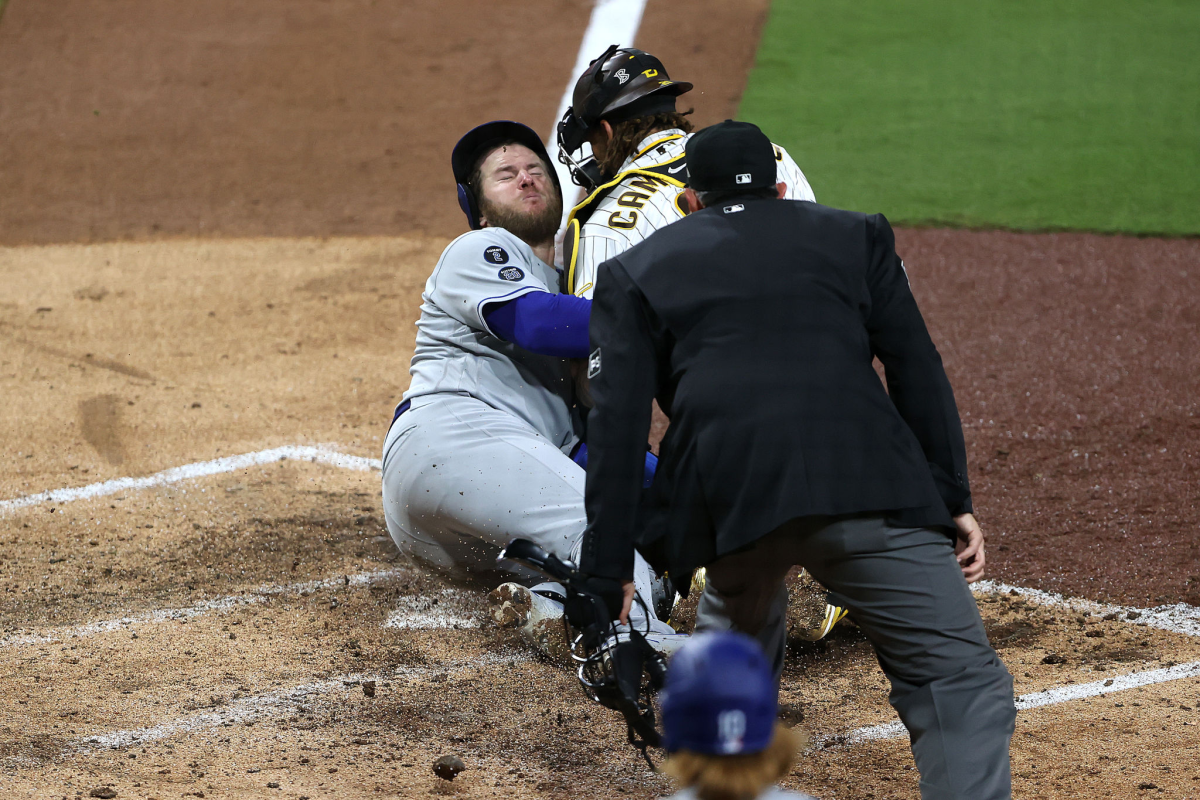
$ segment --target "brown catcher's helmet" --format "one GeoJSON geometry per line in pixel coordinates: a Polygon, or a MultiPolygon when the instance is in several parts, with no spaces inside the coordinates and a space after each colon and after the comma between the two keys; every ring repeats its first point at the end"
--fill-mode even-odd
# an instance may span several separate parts
{"type": "Polygon", "coordinates": [[[675,98],[693,88],[692,83],[672,81],[660,60],[644,51],[612,45],[578,78],[572,97],[572,104],[558,125],[559,159],[570,167],[573,181],[587,189],[595,188],[599,181],[599,172],[593,160],[580,164],[573,156],[602,119],[615,123],[638,117],[675,110],[675,98]]]}

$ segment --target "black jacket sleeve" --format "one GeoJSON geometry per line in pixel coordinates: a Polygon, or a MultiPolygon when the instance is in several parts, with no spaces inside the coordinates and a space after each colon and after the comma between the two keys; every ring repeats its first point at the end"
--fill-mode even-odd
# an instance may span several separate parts
{"type": "Polygon", "coordinates": [[[581,568],[590,574],[621,580],[633,578],[635,530],[641,497],[645,452],[651,421],[651,405],[657,386],[656,348],[645,299],[616,259],[603,262],[598,269],[589,329],[591,348],[588,373],[594,406],[588,415],[588,462],[585,500],[588,519],[582,550],[581,568]]]}
{"type": "Polygon", "coordinates": [[[883,214],[867,217],[868,246],[871,254],[867,275],[870,305],[866,321],[873,355],[883,363],[889,396],[922,447],[938,490],[950,513],[956,515],[972,511],[963,432],[953,393],[939,354],[931,339],[910,288],[906,272],[895,250],[894,234],[883,214]]]}

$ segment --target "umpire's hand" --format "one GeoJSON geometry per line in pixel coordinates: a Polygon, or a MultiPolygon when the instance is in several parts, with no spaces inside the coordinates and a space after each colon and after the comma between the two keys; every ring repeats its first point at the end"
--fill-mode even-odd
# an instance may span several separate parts
{"type": "Polygon", "coordinates": [[[956,558],[968,583],[977,581],[983,577],[985,564],[984,539],[981,529],[973,514],[967,513],[955,517],[954,521],[957,528],[958,541],[956,545],[956,558]]]}

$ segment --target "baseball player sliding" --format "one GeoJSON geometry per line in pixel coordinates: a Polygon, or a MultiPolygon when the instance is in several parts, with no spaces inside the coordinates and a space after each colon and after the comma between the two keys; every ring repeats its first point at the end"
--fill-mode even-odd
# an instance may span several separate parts
{"type": "MultiPolygon", "coordinates": [[[[494,571],[498,553],[512,538],[527,538],[562,558],[577,561],[587,517],[584,508],[585,471],[569,456],[579,443],[568,358],[587,356],[590,300],[559,293],[560,275],[552,265],[555,233],[561,216],[561,189],[539,136],[524,125],[500,120],[474,128],[453,148],[452,163],[461,205],[472,230],[453,241],[443,252],[423,292],[409,388],[398,407],[383,447],[383,502],[388,530],[400,550],[440,569],[457,573],[494,571]]],[[[556,585],[526,586],[509,582],[492,594],[497,613],[545,646],[544,626],[535,626],[541,617],[562,617],[556,585]]],[[[665,653],[686,638],[655,617],[650,568],[639,557],[635,583],[643,600],[631,622],[665,653]]],[[[513,564],[513,572],[530,584],[535,574],[513,564]]]]}
{"type": "MultiPolygon", "coordinates": [[[[563,242],[563,260],[566,291],[583,298],[592,298],[598,266],[604,261],[619,255],[687,213],[682,198],[688,176],[685,151],[693,126],[676,108],[676,98],[694,88],[691,83],[672,81],[660,59],[644,51],[612,45],[580,76],[573,91],[572,104],[557,127],[561,158],[571,169],[572,179],[589,194],[569,215],[563,242]],[[591,157],[583,156],[583,144],[590,144],[591,157]]],[[[774,145],[778,183],[786,184],[785,199],[815,202],[815,196],[804,174],[783,147],[774,145]]],[[[842,607],[829,602],[817,626],[801,634],[812,641],[824,637],[846,613],[842,607]]],[[[587,402],[586,382],[580,379],[579,395],[587,402]]]]}

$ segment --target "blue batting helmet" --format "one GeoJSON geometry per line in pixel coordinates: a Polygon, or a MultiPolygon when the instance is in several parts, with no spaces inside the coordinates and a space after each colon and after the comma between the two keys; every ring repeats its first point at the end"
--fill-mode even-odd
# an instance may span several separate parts
{"type": "Polygon", "coordinates": [[[671,660],[661,700],[665,747],[668,752],[683,750],[706,754],[723,755],[760,752],[768,746],[772,738],[777,714],[777,690],[772,671],[758,643],[742,633],[723,632],[696,635],[680,648],[671,660]]]}

